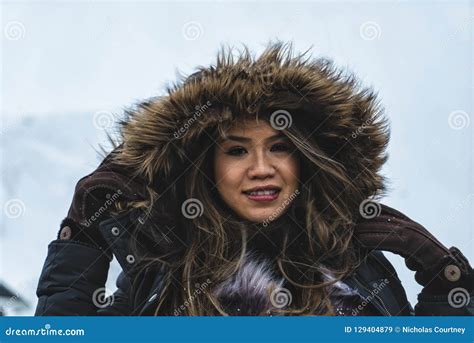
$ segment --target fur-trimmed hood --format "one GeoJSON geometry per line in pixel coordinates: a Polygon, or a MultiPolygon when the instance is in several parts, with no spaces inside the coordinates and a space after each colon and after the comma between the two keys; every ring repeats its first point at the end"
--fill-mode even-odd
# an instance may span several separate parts
{"type": "Polygon", "coordinates": [[[166,95],[147,100],[126,112],[126,117],[120,124],[121,143],[116,158],[119,163],[129,167],[152,187],[168,186],[192,163],[191,155],[197,151],[203,152],[206,148],[198,138],[207,135],[217,124],[243,116],[264,116],[273,121],[272,125],[297,127],[303,138],[314,141],[324,155],[338,163],[360,192],[362,198],[379,194],[385,190],[384,179],[380,174],[380,169],[387,158],[384,152],[389,138],[388,128],[375,94],[371,89],[363,88],[352,74],[336,68],[331,61],[323,58],[313,58],[307,54],[295,55],[287,44],[270,44],[260,56],[254,58],[247,49],[236,56],[232,51],[222,50],[219,54],[216,63],[208,67],[199,67],[196,73],[169,88],[166,95]]]}

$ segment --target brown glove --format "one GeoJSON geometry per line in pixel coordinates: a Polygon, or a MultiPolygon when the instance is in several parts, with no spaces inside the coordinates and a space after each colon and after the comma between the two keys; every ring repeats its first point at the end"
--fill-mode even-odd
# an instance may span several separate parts
{"type": "Polygon", "coordinates": [[[473,287],[473,270],[464,256],[455,246],[449,249],[440,242],[425,228],[398,211],[383,204],[374,204],[379,206],[380,212],[375,216],[361,216],[354,228],[354,235],[355,241],[365,248],[389,251],[404,257],[407,267],[415,271],[415,278],[418,283],[425,287],[422,293],[443,294],[455,287],[462,287],[472,293],[473,287]]]}
{"type": "Polygon", "coordinates": [[[104,159],[97,169],[88,175],[80,179],[76,185],[72,203],[69,210],[66,218],[62,221],[58,235],[58,239],[70,239],[93,245],[102,249],[106,250],[108,247],[104,239],[98,229],[99,223],[107,218],[115,207],[116,201],[132,201],[145,199],[146,189],[145,183],[137,178],[133,178],[131,171],[112,163],[111,158],[115,152],[112,152],[104,159]]]}

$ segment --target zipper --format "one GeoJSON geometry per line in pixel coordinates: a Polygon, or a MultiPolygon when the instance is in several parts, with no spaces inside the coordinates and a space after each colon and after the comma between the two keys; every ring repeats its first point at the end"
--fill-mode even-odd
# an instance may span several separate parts
{"type": "Polygon", "coordinates": [[[354,274],[353,278],[360,286],[372,296],[376,299],[377,299],[380,304],[385,311],[388,316],[392,316],[390,312],[388,310],[385,304],[382,299],[378,295],[374,294],[362,284],[356,276],[354,274]]]}

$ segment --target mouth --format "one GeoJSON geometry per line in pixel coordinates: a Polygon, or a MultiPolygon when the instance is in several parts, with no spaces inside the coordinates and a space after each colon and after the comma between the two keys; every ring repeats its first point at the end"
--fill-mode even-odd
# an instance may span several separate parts
{"type": "Polygon", "coordinates": [[[281,190],[281,188],[276,186],[265,186],[263,187],[256,187],[242,192],[251,200],[256,201],[273,201],[277,199],[281,190]]]}

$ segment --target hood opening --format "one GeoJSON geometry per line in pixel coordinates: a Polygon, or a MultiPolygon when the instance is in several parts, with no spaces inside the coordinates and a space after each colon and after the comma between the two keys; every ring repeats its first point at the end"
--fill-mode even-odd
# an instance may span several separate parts
{"type": "MultiPolygon", "coordinates": [[[[358,194],[345,194],[346,199],[353,197],[355,202],[371,196],[382,195],[386,189],[385,180],[379,171],[387,158],[385,151],[389,138],[388,124],[373,90],[362,87],[354,75],[338,68],[329,60],[324,58],[310,58],[306,54],[294,55],[289,45],[278,43],[269,45],[261,55],[254,57],[246,50],[238,54],[223,49],[218,55],[216,63],[206,67],[201,67],[183,82],[179,82],[168,89],[167,95],[150,99],[127,111],[126,117],[120,124],[120,145],[115,156],[116,162],[131,168],[137,176],[144,179],[152,191],[159,193],[170,192],[171,197],[177,192],[173,184],[175,179],[184,173],[192,164],[193,158],[207,148],[209,143],[238,120],[245,118],[258,118],[269,121],[277,119],[285,134],[300,138],[304,143],[316,146],[321,159],[331,162],[353,181],[358,194]]],[[[332,180],[327,188],[338,188],[337,180],[332,180]]]]}

